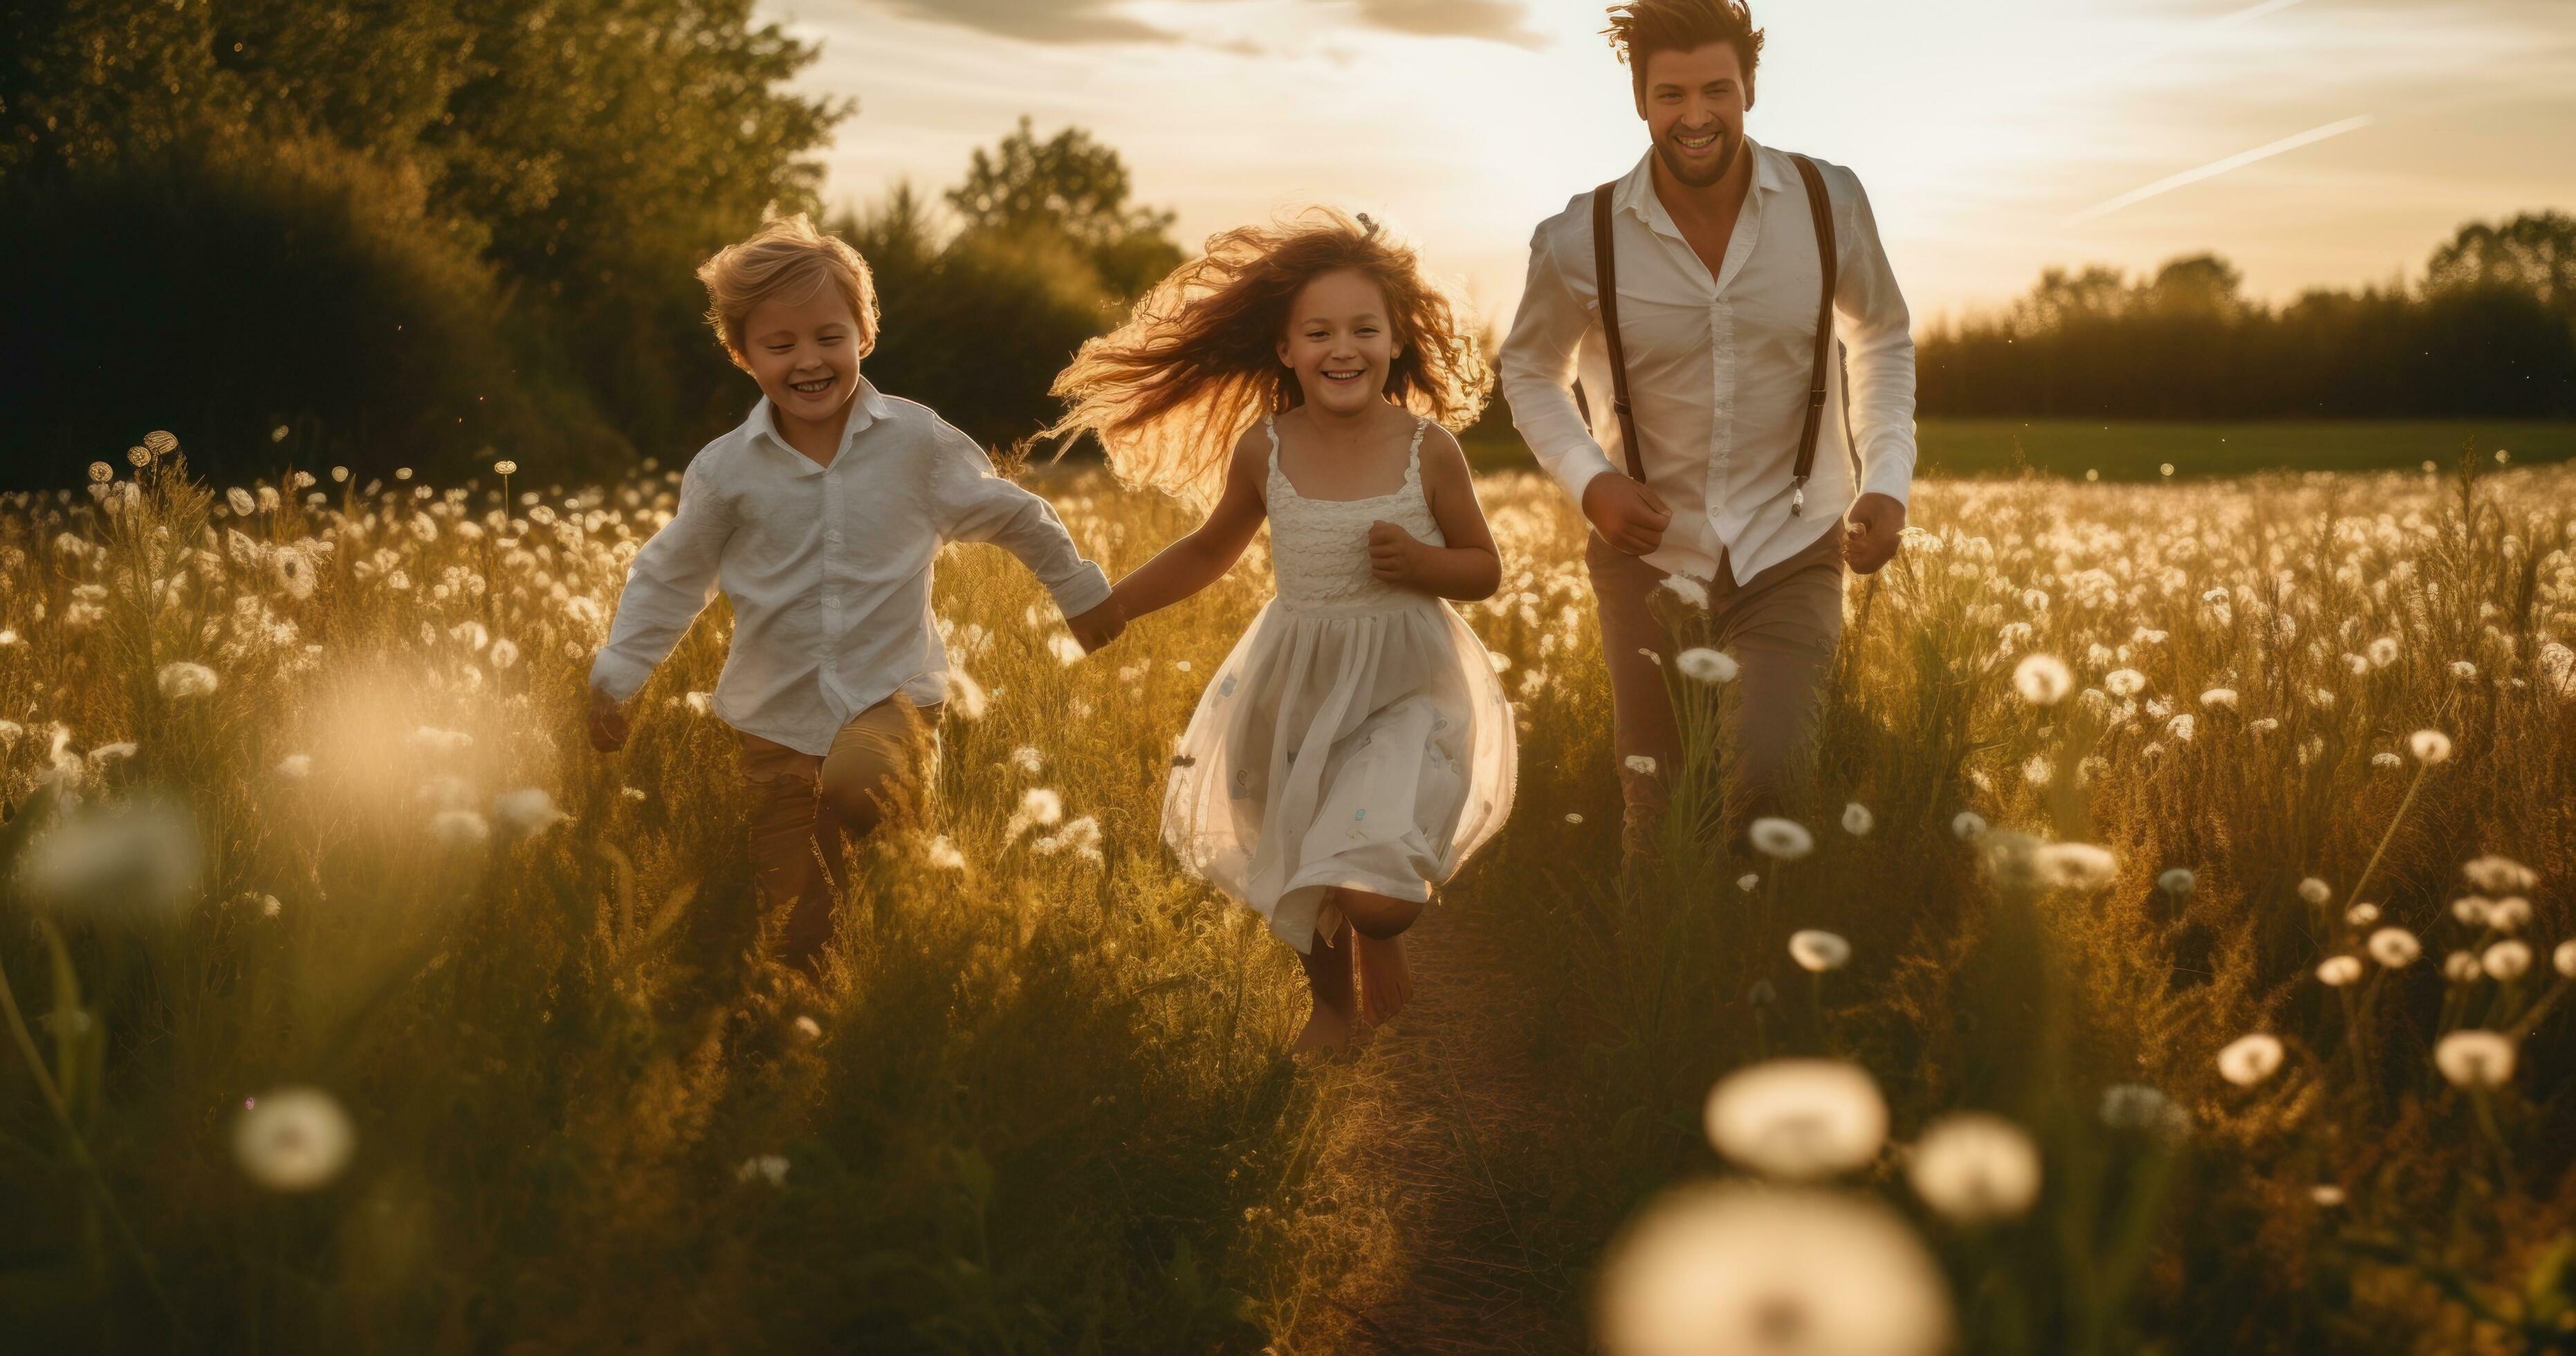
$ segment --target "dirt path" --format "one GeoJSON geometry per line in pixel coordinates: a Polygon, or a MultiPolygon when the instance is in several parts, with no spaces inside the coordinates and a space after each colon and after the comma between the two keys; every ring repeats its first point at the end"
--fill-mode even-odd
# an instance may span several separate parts
{"type": "Polygon", "coordinates": [[[1416,994],[1408,1011],[1380,1035],[1369,1055],[1384,1075],[1372,1110],[1384,1126],[1353,1169],[1399,1202],[1409,1246],[1394,1283],[1356,1312],[1359,1339],[1382,1351],[1552,1353],[1583,1350],[1569,1323],[1568,1267],[1544,1194],[1551,1156],[1564,1154],[1555,1097],[1536,1079],[1528,1057],[1528,1005],[1495,988],[1505,971],[1470,910],[1434,907],[1408,937],[1416,994]]]}

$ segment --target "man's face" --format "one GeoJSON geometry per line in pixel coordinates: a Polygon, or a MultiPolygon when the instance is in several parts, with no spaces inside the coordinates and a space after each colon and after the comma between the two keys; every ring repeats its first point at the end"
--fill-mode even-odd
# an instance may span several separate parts
{"type": "Polygon", "coordinates": [[[1744,117],[1752,96],[1734,46],[1719,41],[1690,51],[1656,51],[1647,56],[1641,109],[1656,151],[1669,174],[1686,186],[1701,188],[1717,183],[1730,171],[1742,147],[1744,117]]]}

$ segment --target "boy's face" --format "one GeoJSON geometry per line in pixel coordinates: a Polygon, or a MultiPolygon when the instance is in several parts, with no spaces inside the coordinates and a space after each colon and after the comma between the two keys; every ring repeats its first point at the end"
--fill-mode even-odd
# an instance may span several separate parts
{"type": "Polygon", "coordinates": [[[1647,123],[1653,145],[1667,172],[1684,186],[1706,189],[1726,176],[1743,144],[1743,125],[1751,94],[1734,45],[1720,41],[1687,52],[1659,50],[1646,57],[1639,113],[1647,123]]]}
{"type": "Polygon", "coordinates": [[[1317,276],[1304,287],[1292,304],[1288,328],[1279,345],[1279,360],[1294,371],[1307,400],[1336,414],[1356,414],[1382,399],[1399,346],[1394,342],[1385,299],[1377,283],[1358,271],[1340,270],[1317,276]]]}
{"type": "Polygon", "coordinates": [[[825,282],[808,297],[793,304],[776,297],[761,302],[745,320],[743,347],[734,357],[783,416],[801,421],[822,422],[839,418],[856,392],[859,366],[858,323],[840,289],[825,282]]]}

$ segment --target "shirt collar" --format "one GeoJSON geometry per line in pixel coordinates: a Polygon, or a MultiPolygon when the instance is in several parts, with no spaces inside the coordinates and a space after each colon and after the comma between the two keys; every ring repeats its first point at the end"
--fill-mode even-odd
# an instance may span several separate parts
{"type": "MultiPolygon", "coordinates": [[[[755,443],[764,439],[777,451],[791,458],[798,474],[820,474],[826,469],[788,444],[777,428],[774,404],[764,395],[757,402],[748,421],[755,443]]],[[[861,375],[839,449],[845,452],[855,438],[867,428],[889,415],[888,399],[861,375]]],[[[834,464],[840,462],[837,453],[834,464]]]]}

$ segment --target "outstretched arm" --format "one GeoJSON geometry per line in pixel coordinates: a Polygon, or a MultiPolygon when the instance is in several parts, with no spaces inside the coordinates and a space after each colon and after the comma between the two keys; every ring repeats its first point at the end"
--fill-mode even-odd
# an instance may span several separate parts
{"type": "Polygon", "coordinates": [[[1161,551],[1152,560],[1120,580],[1112,592],[1112,605],[1123,619],[1138,618],[1192,596],[1222,577],[1237,562],[1267,514],[1262,489],[1268,463],[1268,441],[1262,429],[1255,425],[1238,440],[1220,497],[1201,526],[1161,551]]]}
{"type": "Polygon", "coordinates": [[[1103,610],[1111,592],[1104,571],[1082,555],[1047,499],[997,475],[984,451],[961,433],[947,430],[956,445],[943,456],[935,482],[941,536],[945,540],[996,544],[1018,557],[1047,588],[1074,637],[1089,652],[1115,639],[1123,625],[1114,611],[1103,610]]]}
{"type": "Polygon", "coordinates": [[[1421,451],[1423,490],[1446,547],[1419,541],[1398,524],[1383,521],[1372,524],[1370,542],[1372,570],[1378,580],[1459,602],[1489,598],[1500,585],[1499,555],[1474,490],[1471,471],[1455,438],[1444,428],[1435,427],[1427,430],[1421,451]]]}
{"type": "Polygon", "coordinates": [[[734,526],[707,483],[709,460],[703,455],[691,461],[684,473],[675,514],[637,551],[621,594],[608,640],[596,654],[590,673],[592,696],[588,719],[592,744],[603,752],[621,748],[629,732],[626,706],[717,591],[721,554],[734,526]]]}
{"type": "Polygon", "coordinates": [[[1866,194],[1855,177],[1840,171],[1850,182],[1846,221],[1838,232],[1840,260],[1836,301],[1838,328],[1847,351],[1852,433],[1863,465],[1860,492],[1847,517],[1846,560],[1856,572],[1873,573],[1894,556],[1906,518],[1907,498],[1916,457],[1915,413],[1916,367],[1909,312],[1887,260],[1866,194]]]}

